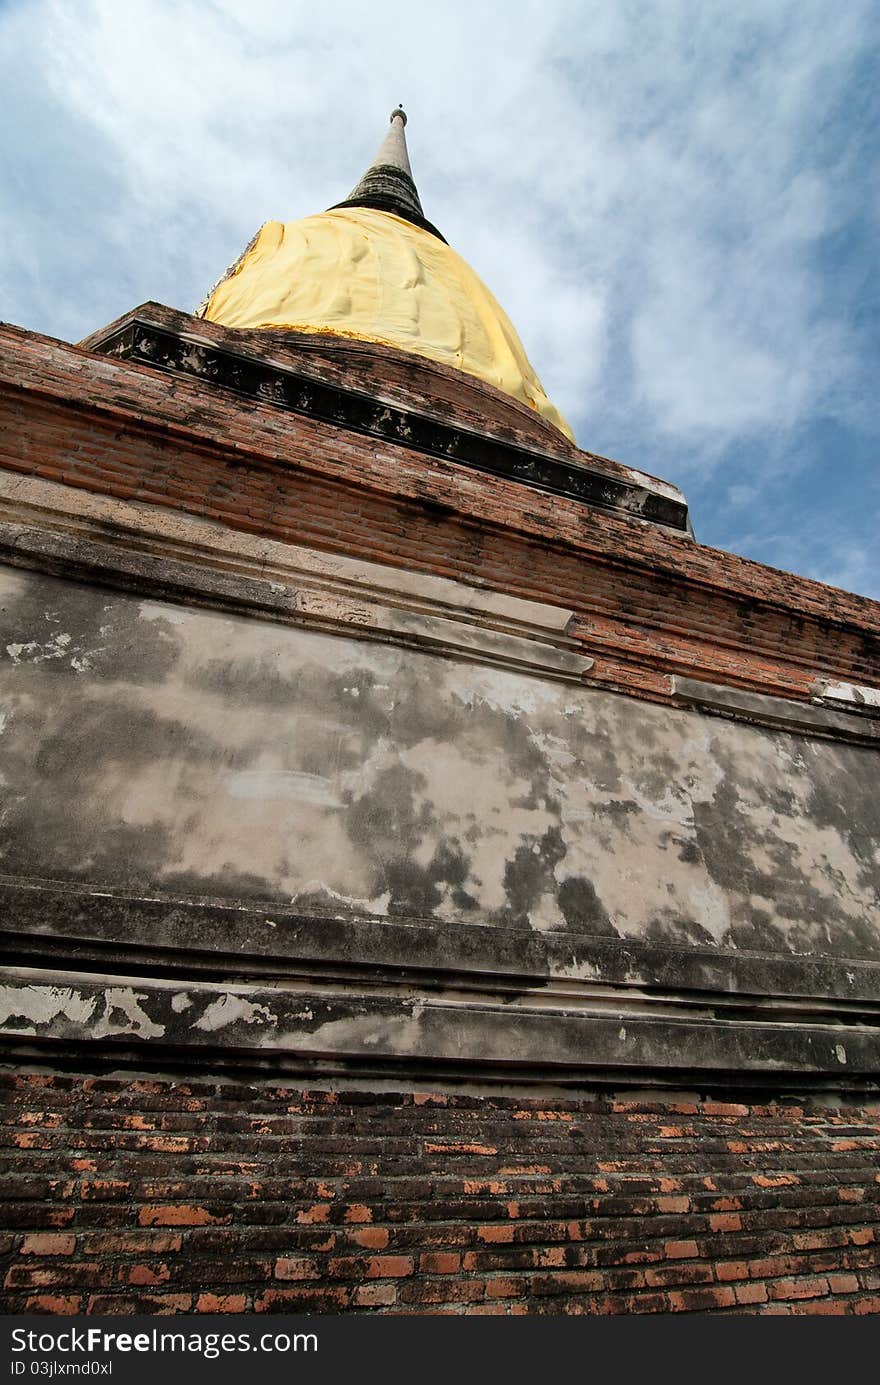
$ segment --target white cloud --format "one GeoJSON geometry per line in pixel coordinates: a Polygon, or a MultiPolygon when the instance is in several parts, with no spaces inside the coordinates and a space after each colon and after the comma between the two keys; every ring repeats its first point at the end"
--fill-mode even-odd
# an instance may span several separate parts
{"type": "Polygon", "coordinates": [[[833,179],[801,166],[804,136],[833,93],[835,66],[858,40],[864,7],[852,2],[841,16],[810,5],[741,6],[721,24],[690,3],[612,7],[605,4],[410,5],[324,4],[93,0],[93,4],[34,4],[19,12],[18,43],[38,40],[52,97],[113,151],[119,205],[97,228],[103,237],[125,247],[143,278],[170,260],[205,287],[263,218],[303,215],[344,194],[373,150],[389,103],[410,96],[415,167],[429,211],[466,255],[507,267],[510,278],[490,275],[525,335],[564,376],[565,394],[588,402],[598,386],[596,355],[603,299],[629,328],[635,396],[671,434],[788,424],[824,386],[816,361],[841,358],[834,322],[820,326],[819,350],[809,348],[819,286],[809,267],[809,247],[834,219],[833,179]],[[547,294],[560,327],[583,320],[588,347],[553,351],[547,294]]]}

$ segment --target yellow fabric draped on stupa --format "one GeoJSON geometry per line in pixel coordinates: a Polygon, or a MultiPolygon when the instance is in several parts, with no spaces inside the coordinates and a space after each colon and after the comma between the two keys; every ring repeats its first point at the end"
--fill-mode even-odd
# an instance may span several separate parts
{"type": "Polygon", "coordinates": [[[487,287],[464,260],[438,236],[390,212],[362,206],[344,206],[289,223],[267,222],[227,278],[214,289],[203,311],[206,318],[230,328],[280,330],[323,333],[385,344],[463,371],[498,388],[531,407],[573,441],[569,425],[547,397],[512,324],[487,287]]]}

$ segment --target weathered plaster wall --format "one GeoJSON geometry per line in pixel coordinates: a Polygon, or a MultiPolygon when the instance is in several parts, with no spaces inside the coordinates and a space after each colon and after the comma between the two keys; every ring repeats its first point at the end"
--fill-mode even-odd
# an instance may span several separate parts
{"type": "Polygon", "coordinates": [[[291,901],[306,910],[445,920],[773,952],[811,952],[866,959],[880,958],[880,816],[873,749],[760,728],[409,649],[153,600],[23,570],[3,569],[0,621],[3,802],[0,867],[7,875],[75,880],[138,892],[291,901]]]}

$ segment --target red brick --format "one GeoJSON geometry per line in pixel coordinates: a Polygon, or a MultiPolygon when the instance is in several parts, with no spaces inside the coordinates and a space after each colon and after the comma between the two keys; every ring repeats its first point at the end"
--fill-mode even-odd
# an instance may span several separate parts
{"type": "Polygon", "coordinates": [[[710,1215],[709,1220],[710,1230],[714,1232],[736,1232],[742,1230],[742,1224],[741,1217],[735,1213],[726,1213],[724,1214],[716,1214],[710,1215]]]}
{"type": "Polygon", "coordinates": [[[96,1179],[82,1183],[82,1198],[90,1200],[112,1200],[127,1199],[130,1194],[130,1183],[126,1181],[110,1179],[96,1179]]]}
{"type": "Polygon", "coordinates": [[[684,1240],[680,1241],[666,1241],[664,1248],[665,1254],[668,1259],[697,1258],[699,1255],[699,1250],[696,1242],[692,1240],[684,1240]]]}
{"type": "Polygon", "coordinates": [[[274,1278],[281,1280],[311,1280],[319,1278],[322,1272],[316,1260],[307,1257],[277,1258],[274,1267],[274,1278]]]}
{"type": "Polygon", "coordinates": [[[396,1303],[397,1295],[397,1285],[393,1283],[372,1283],[357,1286],[354,1291],[353,1301],[356,1305],[370,1307],[392,1306],[396,1303]]]}
{"type": "Polygon", "coordinates": [[[829,1292],[828,1281],[823,1277],[812,1278],[780,1280],[768,1286],[769,1295],[772,1300],[804,1299],[821,1297],[829,1292]]]}
{"type": "Polygon", "coordinates": [[[823,1249],[842,1244],[847,1238],[845,1232],[835,1228],[831,1228],[813,1232],[796,1233],[792,1235],[792,1245],[799,1250],[810,1250],[823,1249]]]}
{"type": "Polygon", "coordinates": [[[828,1315],[841,1316],[850,1314],[850,1307],[847,1300],[818,1299],[807,1302],[794,1303],[790,1306],[792,1315],[828,1315]]]}
{"type": "Polygon", "coordinates": [[[28,1297],[25,1302],[25,1312],[37,1314],[70,1315],[78,1315],[81,1311],[82,1298],[78,1295],[62,1295],[41,1294],[28,1297]]]}
{"type": "Polygon", "coordinates": [[[337,1311],[349,1303],[350,1289],[342,1287],[300,1286],[296,1288],[270,1289],[260,1292],[254,1300],[253,1310],[257,1313],[281,1311],[300,1312],[312,1312],[337,1311]]]}
{"type": "Polygon", "coordinates": [[[178,1252],[182,1245],[182,1237],[180,1233],[153,1231],[145,1229],[138,1231],[98,1233],[87,1233],[80,1236],[80,1248],[85,1254],[99,1256],[132,1253],[137,1254],[178,1252]]]}
{"type": "Polygon", "coordinates": [[[329,1204],[316,1204],[309,1208],[298,1213],[296,1217],[297,1222],[301,1224],[321,1224],[326,1223],[329,1219],[331,1208],[329,1204]]]}
{"type": "Polygon", "coordinates": [[[226,1294],[204,1293],[199,1295],[196,1304],[196,1312],[201,1313],[225,1313],[242,1314],[246,1312],[247,1306],[247,1296],[243,1294],[226,1294]]]}
{"type": "Polygon", "coordinates": [[[497,1147],[476,1142],[468,1143],[455,1143],[439,1144],[426,1141],[424,1147],[426,1153],[460,1154],[495,1155],[499,1152],[497,1147]]]}
{"type": "Polygon", "coordinates": [[[461,1269],[461,1257],[458,1253],[446,1252],[432,1252],[419,1255],[419,1272],[430,1274],[455,1274],[461,1269]]]}
{"type": "Polygon", "coordinates": [[[828,1273],[827,1278],[831,1294],[848,1294],[858,1292],[860,1285],[855,1275],[847,1273],[828,1273]]]}
{"type": "Polygon", "coordinates": [[[53,1148],[53,1142],[50,1138],[42,1136],[36,1131],[15,1133],[12,1137],[13,1144],[22,1149],[40,1149],[47,1150],[53,1148]]]}
{"type": "Polygon", "coordinates": [[[168,1293],[166,1294],[145,1294],[136,1296],[100,1294],[94,1295],[88,1300],[86,1311],[89,1315],[128,1315],[140,1313],[164,1316],[186,1313],[191,1310],[193,1301],[190,1294],[168,1293]]]}
{"type": "Polygon", "coordinates": [[[676,1291],[672,1291],[668,1294],[669,1304],[672,1311],[709,1311],[713,1308],[722,1308],[734,1305],[736,1301],[734,1291],[728,1287],[706,1287],[676,1291]]]}
{"type": "Polygon", "coordinates": [[[381,1256],[373,1257],[369,1260],[366,1275],[367,1279],[380,1278],[397,1278],[412,1275],[414,1270],[414,1262],[411,1256],[381,1256]]]}
{"type": "Polygon", "coordinates": [[[503,1299],[521,1297],[524,1286],[521,1282],[514,1279],[499,1279],[487,1280],[485,1286],[485,1295],[487,1299],[503,1299]]]}
{"type": "Polygon", "coordinates": [[[146,1226],[160,1225],[199,1226],[218,1224],[230,1221],[233,1213],[227,1212],[217,1215],[213,1214],[203,1207],[180,1204],[145,1206],[140,1209],[138,1218],[141,1225],[146,1226]]]}
{"type": "Polygon", "coordinates": [[[766,1286],[761,1283],[750,1283],[735,1286],[735,1296],[738,1303],[745,1305],[752,1305],[767,1302],[768,1294],[766,1286]]]}
{"type": "Polygon", "coordinates": [[[118,1277],[120,1282],[134,1286],[155,1286],[167,1282],[170,1277],[170,1269],[166,1263],[158,1263],[154,1265],[127,1265],[120,1267],[118,1277]]]}
{"type": "Polygon", "coordinates": [[[470,1304],[483,1298],[484,1285],[480,1280],[457,1278],[446,1278],[439,1280],[421,1279],[401,1283],[398,1289],[398,1302],[403,1303],[425,1305],[431,1305],[451,1303],[460,1304],[470,1304]]]}
{"type": "Polygon", "coordinates": [[[360,1223],[371,1222],[374,1217],[370,1208],[362,1204],[355,1204],[346,1208],[343,1218],[344,1222],[349,1223],[360,1223]]]}
{"type": "Polygon", "coordinates": [[[567,1249],[563,1246],[556,1246],[533,1251],[534,1264],[541,1267],[563,1267],[567,1262],[567,1249]]]}
{"type": "Polygon", "coordinates": [[[69,1256],[74,1253],[76,1245],[76,1236],[69,1234],[59,1234],[36,1234],[26,1235],[23,1239],[20,1250],[21,1255],[52,1256],[69,1256]]]}
{"type": "Polygon", "coordinates": [[[679,1286],[684,1284],[712,1282],[714,1276],[710,1265],[673,1262],[674,1263],[646,1269],[644,1273],[644,1284],[649,1287],[667,1287],[672,1285],[679,1286]]]}
{"type": "Polygon", "coordinates": [[[360,1246],[366,1248],[380,1250],[387,1247],[389,1240],[389,1233],[387,1228],[370,1226],[356,1229],[350,1232],[350,1239],[360,1246]]]}
{"type": "Polygon", "coordinates": [[[749,1276],[754,1279],[761,1279],[784,1275],[790,1268],[790,1260],[784,1257],[769,1257],[749,1261],[749,1276]]]}
{"type": "Polygon", "coordinates": [[[501,1224],[480,1227],[477,1234],[480,1240],[486,1243],[513,1243],[516,1229],[508,1225],[501,1224]]]}

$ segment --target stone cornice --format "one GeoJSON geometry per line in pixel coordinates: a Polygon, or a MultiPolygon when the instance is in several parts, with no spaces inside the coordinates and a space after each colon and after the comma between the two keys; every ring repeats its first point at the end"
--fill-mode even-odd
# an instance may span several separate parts
{"type": "MultiPolygon", "coordinates": [[[[675,676],[672,681],[672,701],[678,705],[694,707],[715,714],[764,726],[863,743],[880,748],[880,726],[873,717],[860,714],[850,701],[828,699],[827,705],[815,701],[807,703],[745,691],[741,689],[675,676]]],[[[851,687],[843,684],[831,687],[851,687]]]]}
{"type": "Polygon", "coordinates": [[[212,1054],[226,1061],[341,1069],[354,1062],[361,1073],[400,1065],[429,1072],[466,1072],[490,1082],[526,1072],[554,1081],[667,1081],[753,1087],[769,1080],[863,1089],[875,1077],[880,1056],[880,967],[868,963],[666,947],[565,934],[549,935],[438,924],[438,920],[308,917],[282,905],[225,905],[166,898],[141,899],[58,884],[0,882],[5,949],[14,961],[0,990],[0,1033],[13,1050],[23,1044],[108,1044],[121,1053],[212,1054]]]}
{"type": "Polygon", "coordinates": [[[592,470],[586,465],[522,447],[374,399],[373,395],[248,355],[245,348],[222,347],[200,335],[196,318],[191,329],[162,327],[138,310],[105,334],[94,334],[89,340],[94,351],[176,374],[191,376],[213,387],[229,390],[245,398],[412,449],[609,512],[619,512],[682,533],[689,533],[687,505],[669,494],[592,470]]]}

